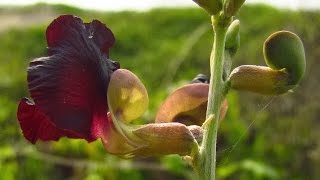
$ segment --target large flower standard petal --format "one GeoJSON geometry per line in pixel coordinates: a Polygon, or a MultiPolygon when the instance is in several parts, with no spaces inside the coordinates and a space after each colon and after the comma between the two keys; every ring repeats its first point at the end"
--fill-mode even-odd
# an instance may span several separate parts
{"type": "Polygon", "coordinates": [[[107,94],[106,94],[110,78],[113,71],[119,68],[119,64],[114,62],[109,59],[109,50],[114,43],[115,39],[111,30],[99,21],[95,20],[90,23],[83,23],[80,18],[70,15],[62,15],[53,21],[48,27],[46,33],[48,49],[48,56],[35,59],[29,64],[27,77],[29,91],[33,100],[23,98],[19,104],[17,116],[24,135],[31,143],[35,143],[38,139],[43,140],[57,140],[61,137],[65,136],[71,138],[80,138],[85,139],[89,142],[101,137],[102,133],[108,130],[111,122],[108,118],[107,94]]]}

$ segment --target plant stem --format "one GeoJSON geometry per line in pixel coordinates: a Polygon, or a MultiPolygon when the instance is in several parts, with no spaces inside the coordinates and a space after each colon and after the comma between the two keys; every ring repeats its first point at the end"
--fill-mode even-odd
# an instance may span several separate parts
{"type": "Polygon", "coordinates": [[[217,134],[219,118],[220,107],[223,100],[225,98],[227,86],[222,77],[223,75],[223,71],[225,42],[227,29],[231,21],[230,17],[227,19],[222,17],[221,15],[217,15],[212,17],[212,22],[214,33],[214,40],[212,52],[210,58],[210,69],[211,73],[210,78],[209,93],[208,97],[207,114],[206,112],[207,119],[213,115],[214,119],[206,123],[202,144],[200,148],[199,156],[197,158],[195,166],[197,172],[200,180],[215,180],[216,160],[216,150],[217,134]]]}

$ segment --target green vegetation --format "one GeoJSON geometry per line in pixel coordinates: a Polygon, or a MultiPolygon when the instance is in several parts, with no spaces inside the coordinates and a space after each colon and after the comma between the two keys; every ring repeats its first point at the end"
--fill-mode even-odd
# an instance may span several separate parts
{"type": "MultiPolygon", "coordinates": [[[[112,29],[116,37],[116,44],[111,50],[111,59],[119,61],[122,67],[130,70],[139,76],[148,90],[150,101],[149,110],[140,121],[149,122],[154,121],[155,112],[167,95],[175,88],[186,83],[199,73],[209,74],[208,62],[212,44],[212,33],[209,18],[205,12],[197,9],[157,9],[147,12],[100,12],[88,11],[60,5],[50,6],[41,4],[24,8],[0,8],[0,130],[0,170],[2,179],[93,179],[193,179],[192,171],[178,156],[172,156],[134,160],[122,160],[106,153],[100,142],[88,144],[82,140],[61,139],[59,142],[39,143],[35,146],[30,145],[22,136],[16,118],[17,103],[21,97],[27,96],[26,69],[30,60],[37,57],[46,55],[45,28],[59,14],[74,14],[80,16],[86,21],[99,19],[112,29]],[[7,19],[12,22],[14,16],[24,20],[18,23],[6,23],[7,19]]],[[[221,125],[218,138],[218,154],[217,174],[220,179],[315,179],[320,176],[320,125],[319,121],[320,103],[319,61],[320,57],[320,14],[316,12],[298,12],[278,10],[264,5],[243,7],[238,16],[241,20],[241,45],[232,67],[242,64],[264,64],[262,50],[264,41],[272,32],[280,30],[289,30],[298,34],[304,43],[307,59],[306,75],[294,92],[278,97],[264,97],[243,92],[232,92],[228,94],[229,108],[226,118],[221,125]]]]}

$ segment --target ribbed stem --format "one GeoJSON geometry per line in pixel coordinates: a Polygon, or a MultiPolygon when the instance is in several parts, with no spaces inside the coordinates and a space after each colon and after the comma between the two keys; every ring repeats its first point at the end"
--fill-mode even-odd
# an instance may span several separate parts
{"type": "Polygon", "coordinates": [[[195,163],[196,170],[198,173],[200,180],[214,180],[216,176],[215,177],[216,163],[216,152],[217,134],[219,118],[219,114],[222,101],[225,97],[226,91],[227,86],[222,77],[223,75],[224,53],[226,34],[227,29],[230,23],[231,19],[225,19],[220,16],[212,17],[212,21],[214,33],[214,40],[212,52],[210,58],[210,72],[211,70],[210,80],[208,100],[207,112],[206,116],[210,119],[209,117],[213,116],[214,118],[208,122],[206,122],[204,134],[202,143],[199,154],[195,163]]]}

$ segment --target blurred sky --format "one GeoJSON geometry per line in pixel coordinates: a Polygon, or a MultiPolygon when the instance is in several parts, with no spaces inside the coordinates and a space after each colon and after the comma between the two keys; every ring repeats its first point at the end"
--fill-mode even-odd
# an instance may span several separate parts
{"type": "MultiPolygon", "coordinates": [[[[173,7],[180,6],[195,6],[195,3],[190,0],[116,0],[57,0],[0,0],[0,5],[6,4],[13,5],[23,5],[30,4],[38,2],[51,3],[60,3],[72,5],[83,8],[93,9],[100,10],[111,10],[115,11],[122,10],[146,10],[154,7],[165,6],[173,7]]],[[[247,0],[247,3],[265,3],[273,5],[281,8],[300,9],[320,9],[320,0],[247,0]]]]}

